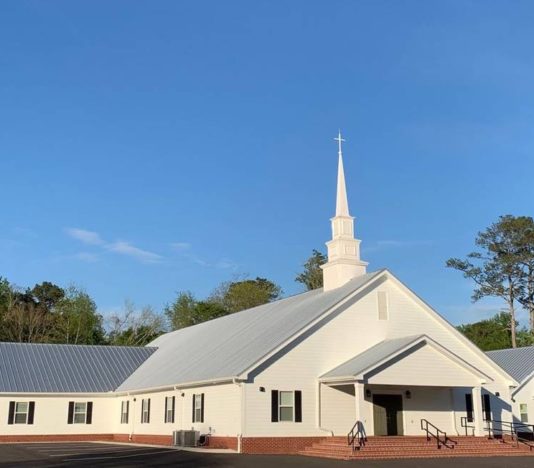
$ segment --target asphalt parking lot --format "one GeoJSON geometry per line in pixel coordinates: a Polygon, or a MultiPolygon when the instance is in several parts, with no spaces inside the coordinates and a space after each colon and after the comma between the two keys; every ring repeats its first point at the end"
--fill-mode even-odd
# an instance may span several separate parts
{"type": "Polygon", "coordinates": [[[532,468],[533,457],[509,457],[475,458],[391,460],[387,461],[342,461],[293,456],[255,455],[242,455],[230,453],[207,453],[176,450],[172,448],[146,447],[123,444],[83,443],[22,443],[20,444],[0,444],[0,467],[77,467],[81,466],[102,467],[161,467],[174,466],[187,468],[202,467],[225,468],[271,468],[275,466],[279,468],[317,468],[357,466],[361,468],[450,468],[454,466],[465,468],[532,468]]]}

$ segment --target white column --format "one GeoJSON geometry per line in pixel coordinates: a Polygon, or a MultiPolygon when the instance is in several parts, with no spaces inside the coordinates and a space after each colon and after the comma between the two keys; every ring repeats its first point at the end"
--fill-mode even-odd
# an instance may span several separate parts
{"type": "Polygon", "coordinates": [[[482,400],[481,385],[473,388],[472,392],[473,406],[473,411],[475,431],[475,436],[483,436],[485,432],[484,429],[484,424],[482,406],[482,400]]]}
{"type": "Polygon", "coordinates": [[[360,382],[357,382],[354,384],[355,392],[356,418],[361,424],[360,428],[364,433],[365,436],[367,436],[369,431],[369,426],[371,422],[368,416],[368,407],[367,403],[365,399],[365,391],[364,384],[360,382]]]}

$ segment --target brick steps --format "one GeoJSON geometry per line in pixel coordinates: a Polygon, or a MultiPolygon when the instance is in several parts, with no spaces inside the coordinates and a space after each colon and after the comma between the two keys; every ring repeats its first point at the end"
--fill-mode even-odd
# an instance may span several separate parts
{"type": "Polygon", "coordinates": [[[299,453],[306,456],[334,459],[354,460],[359,459],[385,459],[418,458],[472,457],[505,456],[517,456],[534,455],[534,451],[530,451],[528,447],[523,445],[517,447],[513,444],[481,437],[455,437],[454,439],[457,443],[453,449],[444,447],[438,449],[434,440],[427,441],[426,437],[412,436],[405,437],[369,437],[365,446],[353,452],[351,447],[347,446],[347,439],[343,437],[331,437],[306,448],[299,453]]]}

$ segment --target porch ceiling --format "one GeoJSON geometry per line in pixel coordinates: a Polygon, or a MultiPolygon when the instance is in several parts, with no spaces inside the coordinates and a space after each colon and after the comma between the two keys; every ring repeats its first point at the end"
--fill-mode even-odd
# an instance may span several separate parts
{"type": "Polygon", "coordinates": [[[353,381],[360,381],[371,384],[396,385],[447,386],[470,386],[479,385],[492,379],[424,334],[383,341],[321,376],[319,380],[326,383],[331,383],[353,381]]]}

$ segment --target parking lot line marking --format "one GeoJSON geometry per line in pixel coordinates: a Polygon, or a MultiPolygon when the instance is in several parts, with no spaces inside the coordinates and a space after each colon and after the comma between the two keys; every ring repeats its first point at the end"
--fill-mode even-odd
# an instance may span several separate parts
{"type": "Polygon", "coordinates": [[[117,459],[133,457],[148,455],[153,455],[165,453],[175,449],[165,449],[158,451],[151,451],[144,453],[140,453],[125,455],[111,456],[76,458],[65,459],[64,462],[74,461],[97,460],[113,459],[117,459]]]}

